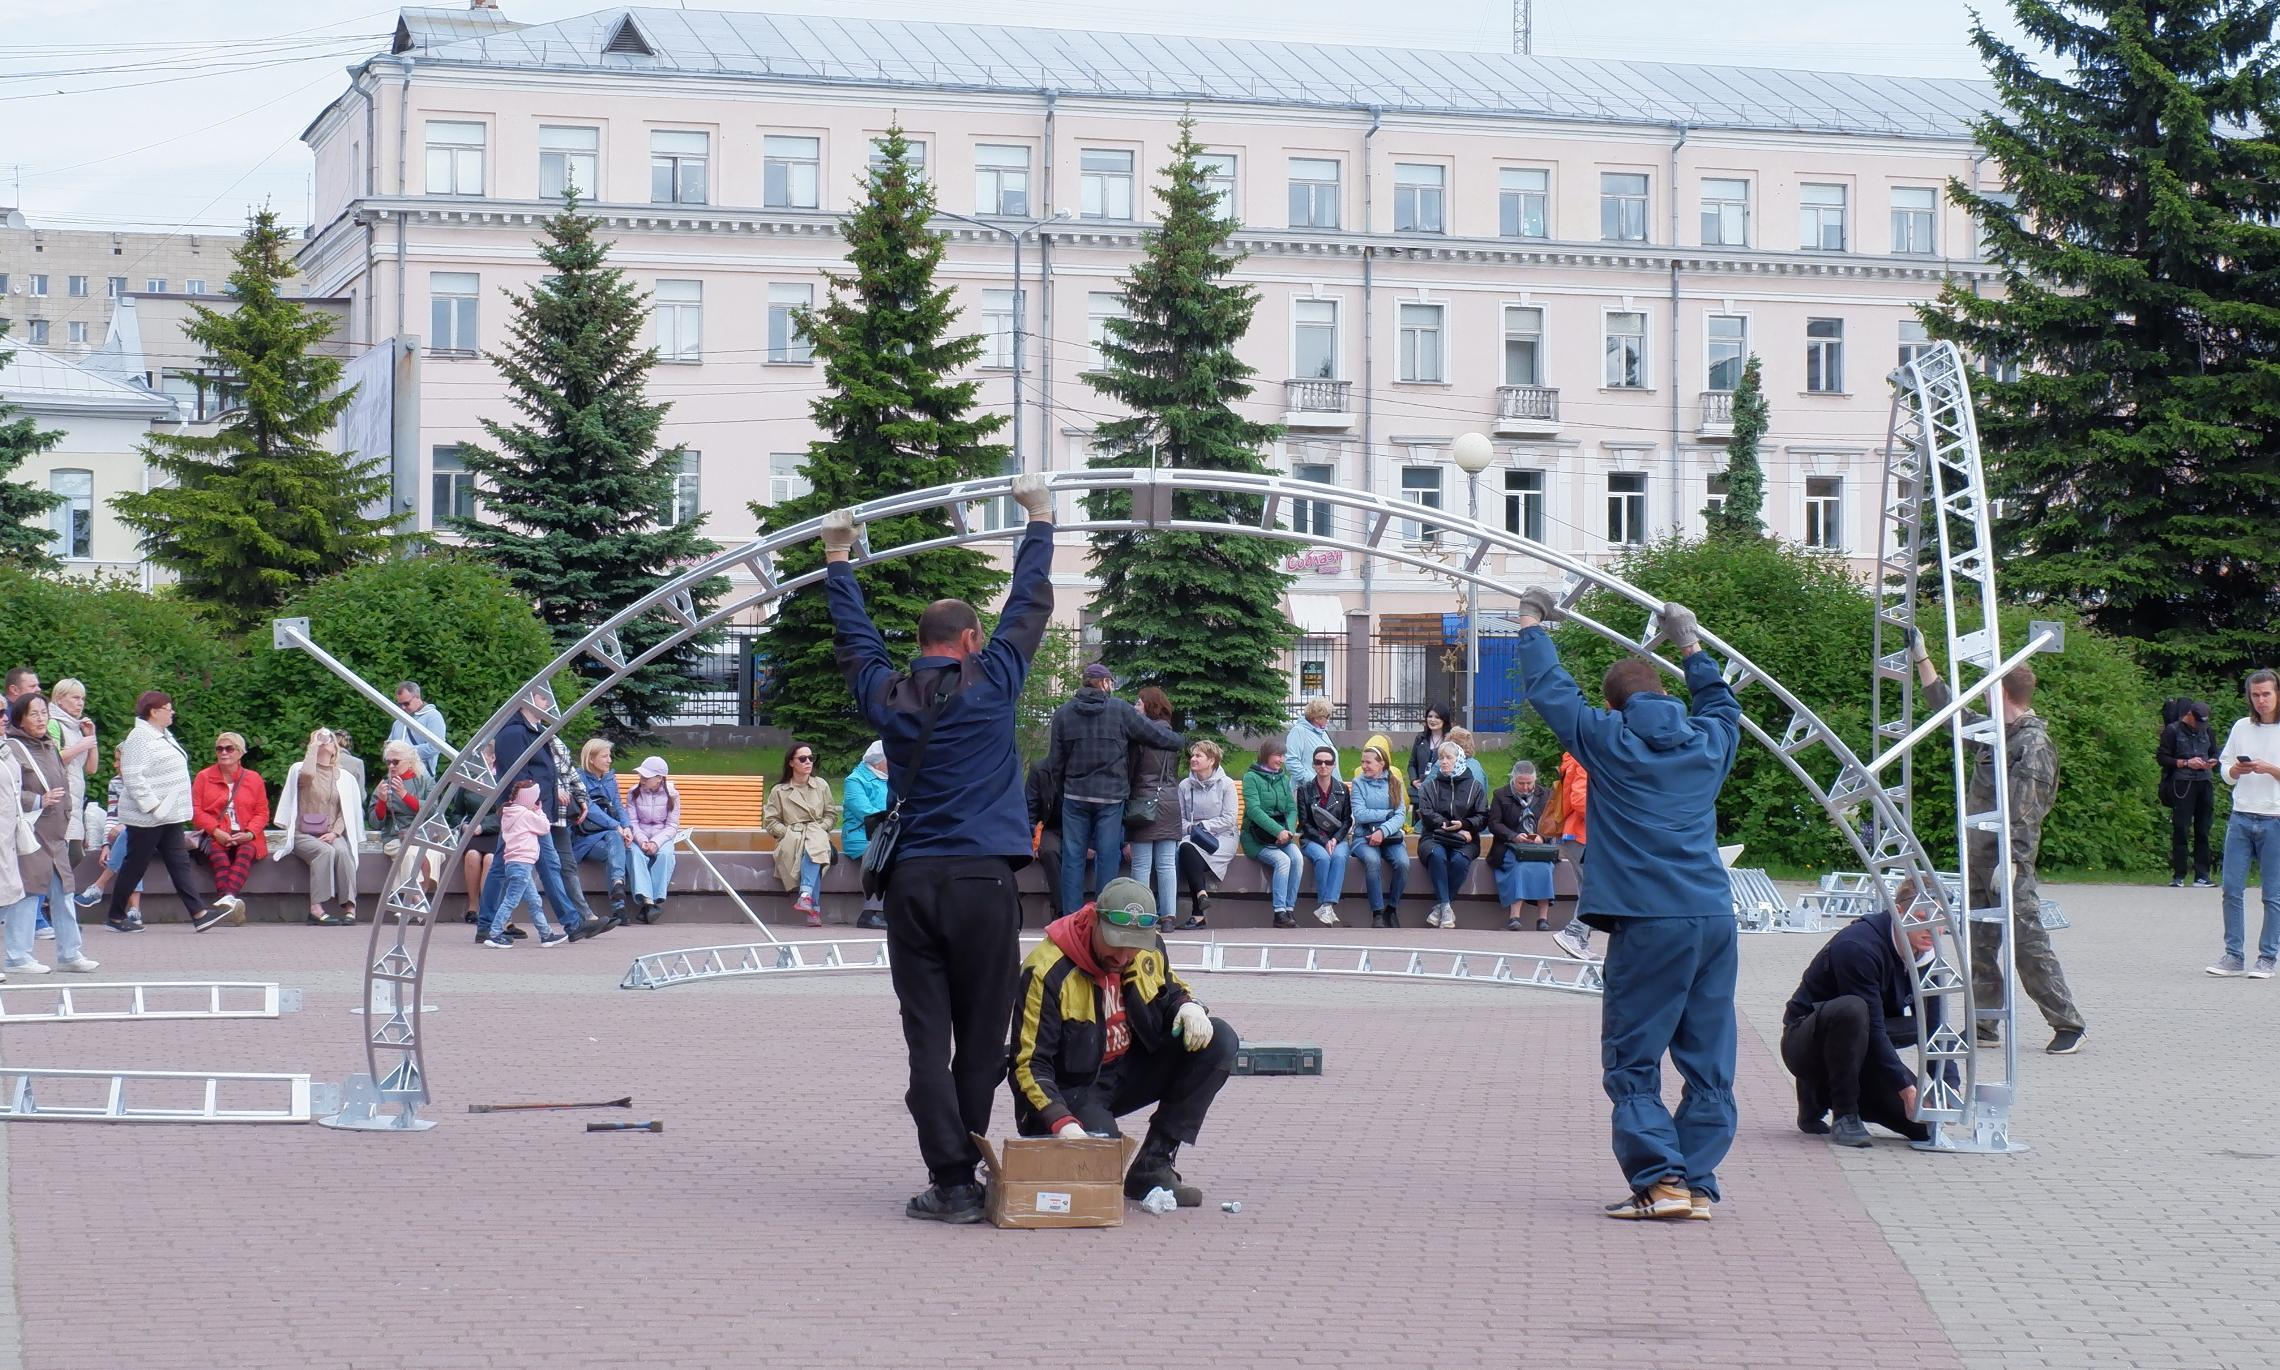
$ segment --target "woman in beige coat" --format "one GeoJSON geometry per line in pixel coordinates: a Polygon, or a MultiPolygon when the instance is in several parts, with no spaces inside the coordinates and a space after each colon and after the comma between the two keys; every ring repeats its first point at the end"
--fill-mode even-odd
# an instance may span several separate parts
{"type": "Polygon", "coordinates": [[[841,811],[826,780],[817,774],[815,751],[810,745],[796,742],[789,747],[779,781],[767,791],[763,808],[763,828],[776,839],[776,870],[782,889],[799,891],[793,908],[804,915],[808,926],[821,926],[820,887],[823,873],[833,861],[832,833],[838,828],[841,811]]]}
{"type": "Polygon", "coordinates": [[[83,973],[97,969],[98,963],[84,955],[74,901],[68,835],[72,810],[65,765],[49,732],[48,700],[36,693],[19,696],[6,710],[6,748],[0,751],[0,771],[13,772],[17,785],[17,802],[7,808],[11,826],[18,811],[30,822],[38,844],[32,852],[19,854],[14,830],[7,833],[9,851],[17,866],[20,888],[14,904],[4,904],[6,970],[22,974],[46,974],[51,969],[33,955],[39,900],[46,897],[55,934],[59,969],[83,973]]]}

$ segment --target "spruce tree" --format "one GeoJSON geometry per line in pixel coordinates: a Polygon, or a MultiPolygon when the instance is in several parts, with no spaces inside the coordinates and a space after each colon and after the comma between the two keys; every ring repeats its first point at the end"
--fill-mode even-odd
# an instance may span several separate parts
{"type": "MultiPolygon", "coordinates": [[[[976,413],[977,381],[951,379],[981,357],[982,338],[953,331],[958,317],[951,290],[936,281],[945,241],[933,228],[934,191],[910,160],[911,145],[898,127],[889,127],[867,176],[864,197],[841,225],[850,271],[826,274],[827,298],[798,321],[822,365],[826,391],[810,408],[824,436],[812,442],[802,468],[810,492],[772,507],[752,505],[769,529],[784,529],[816,515],[884,496],[1002,474],[1009,450],[990,438],[1006,424],[1005,415],[976,413]]],[[[770,624],[767,646],[774,683],[768,702],[769,722],[812,744],[833,771],[852,765],[870,738],[836,665],[832,626],[820,583],[785,597],[770,624]]],[[[899,661],[912,655],[919,615],[934,599],[961,598],[986,611],[1007,578],[984,553],[956,547],[928,552],[856,571],[874,621],[899,661]]],[[[878,550],[951,534],[950,514],[937,510],[869,523],[868,544],[878,550]]],[[[822,564],[819,542],[787,548],[777,560],[784,577],[807,573],[822,564]]]]}
{"type": "MultiPolygon", "coordinates": [[[[482,516],[450,521],[472,551],[499,569],[532,603],[562,649],[651,592],[681,568],[718,550],[701,534],[702,512],[672,518],[674,491],[685,448],[655,446],[670,405],[648,401],[645,384],[657,353],[641,341],[648,322],[647,298],[607,261],[610,245],[596,236],[602,224],[567,198],[536,245],[547,274],[526,293],[512,293],[506,350],[486,354],[507,383],[516,422],[481,421],[490,443],[461,445],[461,458],[482,488],[482,516]]],[[[638,738],[694,687],[695,643],[688,643],[627,677],[598,704],[603,732],[619,740],[638,738]]],[[[648,614],[621,629],[621,644],[629,655],[646,651],[676,627],[662,614],[648,614]]],[[[715,584],[693,598],[702,613],[722,588],[715,584]]],[[[598,662],[579,669],[599,675],[598,662]]]]}
{"type": "Polygon", "coordinates": [[[1761,519],[1764,494],[1764,476],[1758,449],[1770,422],[1770,407],[1763,393],[1761,361],[1753,354],[1746,359],[1741,379],[1732,394],[1730,406],[1731,430],[1728,443],[1727,490],[1719,508],[1706,514],[1707,530],[1711,536],[1758,536],[1762,531],[1761,519]]]}
{"type": "MultiPolygon", "coordinates": [[[[65,436],[61,430],[39,430],[31,418],[0,401],[0,565],[29,570],[53,570],[58,564],[50,549],[52,536],[43,524],[48,513],[63,502],[61,495],[10,477],[27,459],[53,448],[65,436]]],[[[0,367],[5,367],[15,354],[5,346],[7,322],[0,319],[0,367]]]]}
{"type": "Polygon", "coordinates": [[[2008,500],[1999,531],[2004,589],[2080,605],[2100,629],[2144,640],[2151,665],[2170,672],[2233,672],[2267,661],[2280,599],[2280,400],[2272,365],[2280,340],[2280,148],[2265,131],[2280,126],[2280,82],[2272,58],[2276,6],[2267,0],[2013,0],[2017,23],[2058,62],[2016,51],[1978,25],[1973,34],[2002,103],[1974,129],[2014,203],[1951,182],[1950,195],[1973,212],[2002,285],[1983,296],[1956,282],[1922,315],[1930,331],[1985,363],[2018,366],[2017,379],[1971,378],[1994,491],[2008,500]]]}
{"type": "MultiPolygon", "coordinates": [[[[1084,374],[1087,385],[1132,412],[1097,428],[1092,465],[1265,473],[1262,450],[1281,436],[1280,426],[1246,420],[1233,406],[1251,394],[1254,370],[1236,356],[1259,300],[1254,289],[1227,280],[1240,258],[1227,247],[1233,226],[1205,181],[1191,119],[1185,119],[1156,193],[1163,217],[1122,285],[1124,317],[1107,322],[1100,369],[1084,374]]],[[[1150,531],[1100,535],[1092,551],[1101,586],[1095,600],[1104,655],[1122,682],[1163,687],[1178,712],[1203,730],[1270,729],[1283,725],[1288,685],[1278,661],[1296,635],[1280,601],[1293,577],[1279,568],[1277,544],[1249,535],[1150,531]]],[[[1173,511],[1181,519],[1257,524],[1259,499],[1179,491],[1173,511]]],[[[1113,491],[1087,498],[1096,517],[1129,517],[1131,496],[1113,491]]]]}
{"type": "Polygon", "coordinates": [[[271,210],[253,214],[229,279],[234,309],[195,307],[183,332],[204,348],[205,388],[226,387],[235,407],[214,434],[154,434],[145,440],[142,456],[166,483],[113,498],[123,521],[139,533],[146,558],[177,575],[183,594],[208,608],[225,630],[256,628],[298,590],[319,578],[384,555],[397,544],[393,517],[365,512],[386,507],[391,487],[381,462],[331,450],[332,430],[355,392],[339,388],[343,362],[313,350],[335,330],[332,317],[286,298],[281,287],[294,276],[292,241],[271,210]]]}

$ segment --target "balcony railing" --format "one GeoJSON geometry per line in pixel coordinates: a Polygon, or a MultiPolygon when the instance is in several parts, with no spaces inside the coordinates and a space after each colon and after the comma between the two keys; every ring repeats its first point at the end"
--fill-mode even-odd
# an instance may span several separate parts
{"type": "Polygon", "coordinates": [[[1324,379],[1293,379],[1285,381],[1285,410],[1294,413],[1351,413],[1352,381],[1324,379]]]}
{"type": "Polygon", "coordinates": [[[1700,394],[1701,412],[1698,431],[1701,435],[1713,435],[1730,434],[1732,429],[1732,391],[1705,391],[1700,394]]]}
{"type": "Polygon", "coordinates": [[[1525,421],[1556,425],[1558,421],[1558,389],[1550,387],[1531,385],[1504,385],[1497,389],[1497,416],[1500,420],[1525,421]]]}

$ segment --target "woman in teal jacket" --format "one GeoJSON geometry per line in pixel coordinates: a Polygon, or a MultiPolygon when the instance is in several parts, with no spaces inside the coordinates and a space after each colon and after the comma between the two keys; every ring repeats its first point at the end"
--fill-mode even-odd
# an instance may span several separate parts
{"type": "Polygon", "coordinates": [[[867,850],[870,838],[865,819],[886,809],[888,793],[888,770],[882,743],[874,740],[859,763],[847,776],[842,787],[842,852],[852,860],[860,859],[867,850]]]}
{"type": "Polygon", "coordinates": [[[1296,927],[1295,910],[1302,863],[1296,830],[1296,798],[1285,768],[1286,744],[1271,739],[1261,742],[1256,760],[1242,781],[1244,810],[1242,845],[1245,853],[1259,861],[1268,871],[1274,927],[1296,927]]]}

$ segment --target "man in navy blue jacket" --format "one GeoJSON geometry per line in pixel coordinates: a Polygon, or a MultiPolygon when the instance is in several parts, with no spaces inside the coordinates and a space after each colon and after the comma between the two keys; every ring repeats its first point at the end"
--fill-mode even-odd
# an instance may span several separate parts
{"type": "Polygon", "coordinates": [[[1053,607],[1051,495],[1042,474],[1018,476],[1010,493],[1029,515],[998,626],[985,645],[975,609],[960,599],[935,601],[917,624],[918,651],[907,672],[896,672],[848,561],[855,534],[851,516],[839,510],[823,519],[826,599],[835,625],[838,662],[860,709],[882,740],[890,768],[890,804],[902,800],[900,841],[884,893],[891,979],[899,1001],[911,1075],[907,1098],[931,1184],[905,1207],[909,1217],[954,1223],[976,1223],[983,1215],[983,1190],[974,1181],[980,1157],[971,1135],[988,1135],[994,1092],[1003,1078],[1019,968],[1020,911],[1014,873],[1031,858],[1030,828],[1015,733],[1016,705],[1053,607]],[[909,767],[930,712],[940,712],[917,775],[909,767]]]}
{"type": "Polygon", "coordinates": [[[1593,708],[1558,660],[1557,650],[1541,622],[1558,616],[1554,592],[1538,587],[1521,593],[1516,653],[1526,699],[1591,777],[1591,851],[1582,871],[1577,916],[1610,934],[1603,970],[1602,1083],[1612,1102],[1614,1151],[1633,1193],[1607,1209],[1608,1216],[1628,1219],[1707,1218],[1720,1196],[1715,1171],[1732,1144],[1737,1119],[1734,1098],[1737,932],[1727,875],[1716,848],[1716,800],[1737,753],[1741,712],[1717,662],[1700,649],[1693,613],[1673,602],[1661,610],[1662,635],[1682,653],[1691,709],[1666,693],[1652,661],[1630,656],[1612,665],[1602,682],[1606,708],[1593,708]],[[1660,1062],[1667,1051],[1686,1084],[1676,1116],[1662,1103],[1660,1062]]]}
{"type": "MultiPolygon", "coordinates": [[[[1920,1028],[1913,1018],[1914,991],[1911,961],[1931,953],[1934,933],[1928,925],[1908,932],[1908,955],[1902,954],[1890,911],[1880,911],[1858,919],[1837,933],[1811,962],[1783,1012],[1782,1059],[1796,1079],[1799,1130],[1812,1134],[1831,1134],[1832,1144],[1857,1147],[1872,1145],[1864,1120],[1879,1124],[1911,1140],[1924,1140],[1929,1131],[1911,1118],[1917,1098],[1917,1077],[1895,1048],[1917,1042],[1920,1028]],[[1833,1112],[1835,1129],[1823,1119],[1833,1112]]],[[[1905,882],[1895,897],[1904,903],[1921,897],[1914,886],[1905,882]]]]}

